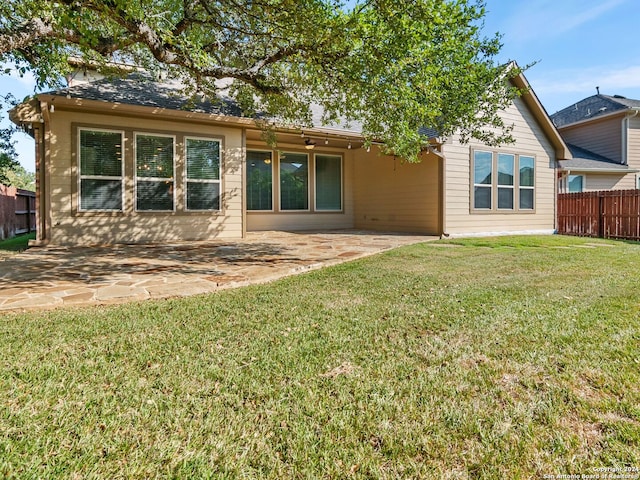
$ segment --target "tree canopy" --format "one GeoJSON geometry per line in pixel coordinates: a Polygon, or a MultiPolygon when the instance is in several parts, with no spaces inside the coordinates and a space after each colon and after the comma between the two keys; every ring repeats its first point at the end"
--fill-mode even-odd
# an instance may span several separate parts
{"type": "MultiPolygon", "coordinates": [[[[6,185],[10,185],[12,184],[8,175],[7,174],[20,166],[16,159],[16,154],[13,137],[16,129],[12,126],[4,128],[0,128],[0,183],[6,185]]],[[[4,97],[0,96],[0,122],[4,119],[3,111],[16,102],[12,95],[9,94],[4,97]]]]}
{"type": "Polygon", "coordinates": [[[325,122],[359,122],[367,141],[381,141],[395,154],[413,160],[427,140],[423,127],[429,127],[445,138],[458,131],[466,139],[473,137],[492,145],[511,140],[509,130],[497,114],[518,94],[505,78],[514,72],[494,60],[501,46],[499,34],[485,37],[482,29],[485,10],[482,0],[362,0],[352,5],[337,0],[72,0],[8,0],[0,4],[0,61],[14,64],[21,72],[32,71],[40,88],[55,85],[69,68],[67,59],[71,55],[104,67],[110,62],[130,62],[157,73],[183,81],[190,93],[217,95],[221,79],[233,79],[231,92],[247,114],[260,112],[267,118],[277,118],[279,123],[303,128],[311,125],[311,105],[321,105],[325,122]]]}

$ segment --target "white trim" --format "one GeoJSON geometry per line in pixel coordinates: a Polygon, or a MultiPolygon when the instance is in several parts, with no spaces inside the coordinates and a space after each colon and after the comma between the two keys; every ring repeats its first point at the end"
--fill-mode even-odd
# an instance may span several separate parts
{"type": "MultiPolygon", "coordinates": [[[[189,136],[184,136],[183,160],[184,166],[183,184],[184,198],[184,210],[190,212],[218,212],[222,211],[222,198],[223,194],[222,187],[223,158],[224,146],[223,139],[220,137],[200,137],[191,135],[189,136]],[[188,174],[188,140],[200,140],[218,142],[219,154],[218,179],[217,180],[207,179],[189,179],[188,174]],[[218,184],[219,193],[218,198],[218,209],[189,209],[187,197],[188,193],[188,182],[194,183],[213,184],[218,184]]],[[[174,177],[175,175],[175,167],[174,169],[174,177]]]]}
{"type": "Polygon", "coordinates": [[[77,179],[77,206],[78,212],[124,212],[125,200],[125,130],[95,128],[83,127],[77,127],[77,179]],[[110,176],[82,175],[81,136],[82,131],[94,132],[119,133],[121,140],[121,177],[110,176]],[[120,180],[121,188],[121,209],[88,209],[82,208],[82,194],[81,181],[84,179],[109,180],[120,180]]]}
{"type": "Polygon", "coordinates": [[[448,238],[462,238],[485,237],[505,236],[528,235],[551,235],[556,233],[556,229],[544,229],[540,230],[531,230],[509,231],[498,231],[480,232],[458,233],[453,233],[448,235],[448,238]]]}
{"type": "Polygon", "coordinates": [[[148,133],[143,131],[133,132],[133,169],[134,191],[134,196],[133,200],[134,206],[134,211],[137,213],[151,213],[176,212],[176,135],[163,134],[157,133],[148,133]],[[172,163],[173,173],[172,177],[164,177],[160,178],[152,177],[137,177],[137,136],[159,137],[170,138],[172,139],[172,163]],[[172,193],[173,199],[173,209],[169,210],[138,210],[137,205],[137,188],[138,178],[142,179],[141,181],[155,182],[164,181],[172,181],[173,185],[172,193]]]}

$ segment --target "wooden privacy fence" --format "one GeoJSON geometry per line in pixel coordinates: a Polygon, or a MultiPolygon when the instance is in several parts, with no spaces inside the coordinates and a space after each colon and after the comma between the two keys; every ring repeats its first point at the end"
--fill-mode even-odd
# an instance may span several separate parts
{"type": "Polygon", "coordinates": [[[640,190],[616,190],[612,191],[604,191],[558,194],[558,233],[562,234],[617,239],[626,239],[640,241],[640,190]]]}
{"type": "Polygon", "coordinates": [[[35,193],[30,191],[5,186],[0,183],[0,240],[11,238],[18,234],[35,231],[35,193]]]}

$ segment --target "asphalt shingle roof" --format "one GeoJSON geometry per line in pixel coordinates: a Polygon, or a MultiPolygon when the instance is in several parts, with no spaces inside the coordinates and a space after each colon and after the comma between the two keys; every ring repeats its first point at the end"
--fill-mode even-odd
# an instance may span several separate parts
{"type": "Polygon", "coordinates": [[[612,96],[599,94],[584,99],[551,115],[551,118],[556,127],[563,127],[563,126],[597,117],[617,111],[640,108],[640,100],[628,99],[619,95],[612,96]]]}
{"type": "MultiPolygon", "coordinates": [[[[69,95],[73,98],[77,98],[114,103],[153,107],[235,117],[246,117],[235,100],[229,97],[219,97],[216,101],[212,102],[208,99],[203,100],[198,97],[189,97],[181,91],[182,85],[178,82],[165,81],[161,82],[155,81],[140,73],[134,73],[124,78],[118,77],[106,78],[46,93],[50,95],[63,96],[69,95]]],[[[315,127],[337,130],[353,133],[362,133],[362,123],[355,121],[350,122],[348,127],[346,123],[323,126],[322,121],[322,108],[318,105],[312,105],[312,121],[315,127]]],[[[431,138],[438,136],[438,131],[428,128],[421,128],[420,133],[431,138]]]]}
{"type": "Polygon", "coordinates": [[[574,159],[560,161],[560,168],[579,171],[580,170],[618,170],[622,173],[629,170],[628,165],[623,165],[608,158],[582,148],[571,144],[567,144],[574,159]]]}
{"type": "Polygon", "coordinates": [[[64,96],[68,94],[73,98],[78,98],[115,103],[154,107],[203,113],[242,117],[242,111],[234,100],[227,97],[221,97],[214,102],[190,97],[181,92],[181,85],[176,82],[162,82],[151,81],[145,76],[138,74],[132,74],[125,78],[107,78],[66,88],[48,93],[53,95],[64,96]]]}

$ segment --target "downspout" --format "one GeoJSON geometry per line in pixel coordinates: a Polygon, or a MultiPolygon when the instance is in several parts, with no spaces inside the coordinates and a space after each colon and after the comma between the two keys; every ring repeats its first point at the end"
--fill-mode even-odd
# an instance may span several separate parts
{"type": "Polygon", "coordinates": [[[440,207],[438,213],[438,228],[439,232],[437,232],[441,239],[450,236],[446,231],[446,216],[445,212],[446,200],[446,191],[445,187],[446,183],[446,157],[443,152],[441,143],[441,150],[439,151],[429,145],[428,151],[439,157],[438,167],[440,196],[440,207]]]}

